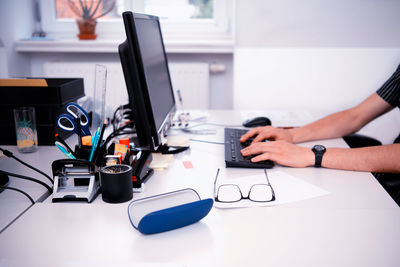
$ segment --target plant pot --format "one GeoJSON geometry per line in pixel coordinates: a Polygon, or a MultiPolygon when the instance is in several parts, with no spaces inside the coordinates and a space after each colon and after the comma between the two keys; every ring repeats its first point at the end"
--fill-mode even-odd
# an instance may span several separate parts
{"type": "Polygon", "coordinates": [[[95,30],[97,22],[96,20],[90,19],[87,20],[83,19],[77,19],[77,23],[79,28],[79,34],[77,35],[80,40],[93,40],[97,38],[97,34],[95,34],[95,30]]]}

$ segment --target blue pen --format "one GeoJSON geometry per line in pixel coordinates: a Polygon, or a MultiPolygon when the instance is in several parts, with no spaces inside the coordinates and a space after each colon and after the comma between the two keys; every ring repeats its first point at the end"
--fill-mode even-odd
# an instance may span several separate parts
{"type": "Polygon", "coordinates": [[[90,154],[89,158],[89,162],[92,162],[93,156],[97,146],[100,136],[100,127],[98,127],[96,132],[93,138],[91,151],[90,154]]]}
{"type": "Polygon", "coordinates": [[[66,156],[72,159],[76,159],[68,149],[61,143],[57,141],[55,141],[55,145],[60,149],[60,151],[64,153],[65,155],[66,156]]]}

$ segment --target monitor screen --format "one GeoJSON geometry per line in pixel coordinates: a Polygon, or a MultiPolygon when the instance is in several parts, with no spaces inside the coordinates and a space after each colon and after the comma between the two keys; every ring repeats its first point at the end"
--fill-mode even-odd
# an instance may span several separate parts
{"type": "Polygon", "coordinates": [[[161,143],[161,137],[169,124],[171,118],[176,109],[174,96],[170,78],[167,60],[158,17],[130,12],[123,12],[123,18],[127,37],[127,41],[120,45],[119,50],[129,97],[133,108],[135,120],[140,122],[136,125],[139,142],[141,146],[149,145],[151,150],[155,150],[161,143]]]}
{"type": "Polygon", "coordinates": [[[154,17],[135,17],[135,23],[137,31],[138,41],[147,85],[148,95],[150,99],[151,107],[157,131],[160,132],[168,114],[175,106],[174,96],[170,78],[166,55],[161,34],[159,21],[154,17]]]}

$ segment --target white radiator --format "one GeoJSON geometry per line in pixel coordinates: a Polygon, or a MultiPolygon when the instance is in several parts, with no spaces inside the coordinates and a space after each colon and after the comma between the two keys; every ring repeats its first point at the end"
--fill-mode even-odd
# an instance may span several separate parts
{"type": "Polygon", "coordinates": [[[172,83],[178,108],[182,109],[179,99],[177,95],[177,90],[180,90],[181,95],[183,100],[183,109],[208,109],[210,104],[209,96],[210,94],[209,78],[210,72],[208,63],[173,63],[168,65],[169,66],[172,83]]]}
{"type": "MultiPolygon", "coordinates": [[[[122,104],[128,103],[128,97],[121,65],[120,63],[98,63],[92,62],[88,63],[74,62],[46,62],[43,67],[44,77],[53,77],[84,78],[85,95],[93,97],[95,80],[95,64],[100,64],[107,67],[107,91],[106,95],[107,117],[117,107],[122,104]]],[[[183,109],[209,109],[209,65],[206,63],[170,63],[169,66],[172,83],[178,108],[182,108],[176,93],[179,88],[183,101],[183,109]]]]}

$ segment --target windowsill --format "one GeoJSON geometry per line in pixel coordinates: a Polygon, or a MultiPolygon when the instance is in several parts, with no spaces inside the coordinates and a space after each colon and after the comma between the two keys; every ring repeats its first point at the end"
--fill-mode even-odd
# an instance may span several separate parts
{"type": "MultiPolygon", "coordinates": [[[[114,40],[107,39],[89,40],[85,41],[74,39],[61,39],[59,40],[20,40],[16,42],[16,51],[26,53],[61,53],[118,53],[118,45],[124,41],[122,40],[114,40]]],[[[190,40],[186,41],[182,40],[167,40],[165,43],[166,53],[173,53],[233,53],[234,43],[232,40],[190,40]]]]}

